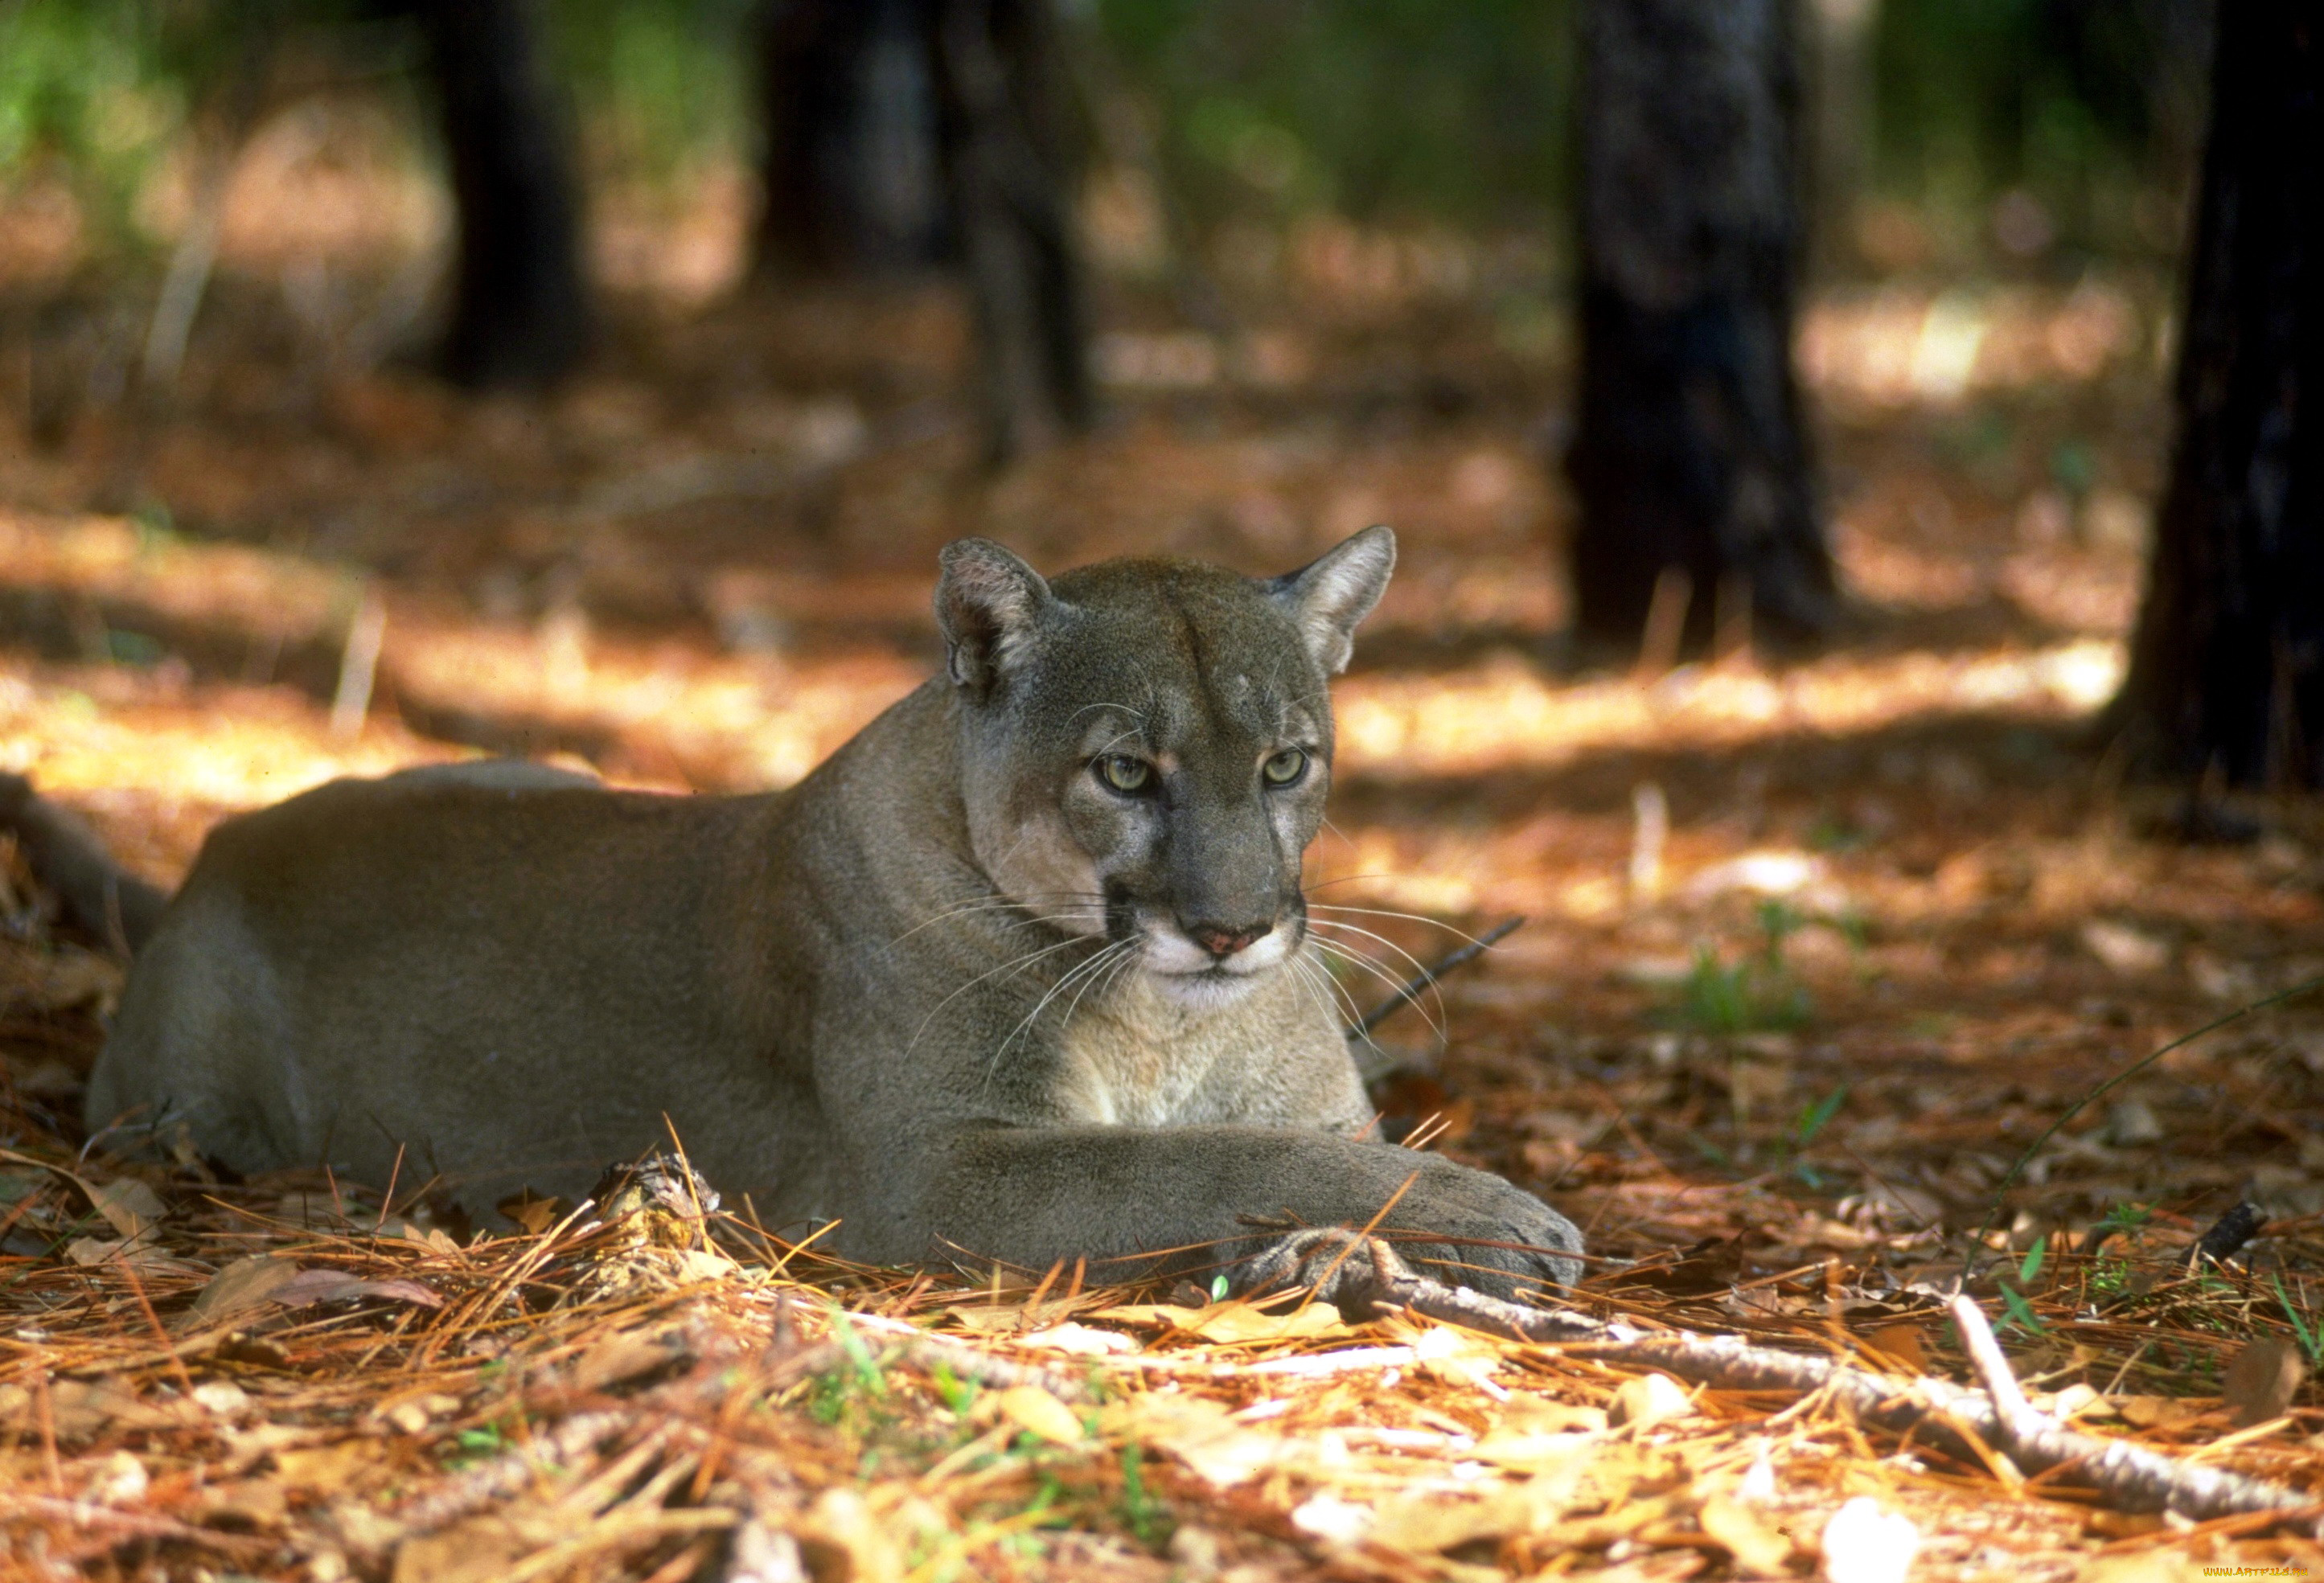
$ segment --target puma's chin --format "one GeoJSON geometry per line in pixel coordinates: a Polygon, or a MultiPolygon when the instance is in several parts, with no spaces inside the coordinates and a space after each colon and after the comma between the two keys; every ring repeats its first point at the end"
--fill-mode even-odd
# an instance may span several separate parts
{"type": "Polygon", "coordinates": [[[1215,957],[1172,928],[1148,928],[1141,963],[1150,982],[1165,998],[1191,1009],[1213,1009],[1237,1000],[1280,966],[1289,948],[1283,930],[1277,929],[1227,958],[1215,957]]]}
{"type": "Polygon", "coordinates": [[[1222,1008],[1244,997],[1270,970],[1263,967],[1250,971],[1237,971],[1222,966],[1188,971],[1170,972],[1148,969],[1148,980],[1164,998],[1187,1009],[1205,1011],[1222,1008]]]}

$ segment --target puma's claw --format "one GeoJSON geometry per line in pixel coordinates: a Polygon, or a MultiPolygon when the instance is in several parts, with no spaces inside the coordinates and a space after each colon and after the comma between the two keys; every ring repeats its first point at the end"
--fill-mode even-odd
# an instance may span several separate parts
{"type": "MultiPolygon", "coordinates": [[[[1484,1275],[1484,1281],[1439,1277],[1425,1266],[1416,1269],[1385,1239],[1337,1226],[1300,1229],[1276,1239],[1246,1259],[1235,1273],[1232,1286],[1238,1295],[1253,1296],[1303,1288],[1311,1290],[1315,1300],[1333,1303],[1351,1324],[1379,1318],[1379,1309],[1398,1305],[1416,1280],[1435,1280],[1445,1285],[1491,1288],[1499,1271],[1474,1265],[1462,1274],[1484,1275]]],[[[1543,1261],[1552,1267],[1547,1278],[1560,1284],[1570,1284],[1580,1266],[1561,1249],[1543,1249],[1543,1261]]]]}
{"type": "Polygon", "coordinates": [[[1412,1281],[1414,1273],[1386,1242],[1341,1227],[1305,1229],[1279,1238],[1243,1263],[1233,1284],[1239,1295],[1257,1295],[1301,1288],[1311,1289],[1314,1300],[1333,1303],[1349,1323],[1363,1323],[1378,1317],[1377,1304],[1388,1301],[1397,1283],[1412,1281]]]}

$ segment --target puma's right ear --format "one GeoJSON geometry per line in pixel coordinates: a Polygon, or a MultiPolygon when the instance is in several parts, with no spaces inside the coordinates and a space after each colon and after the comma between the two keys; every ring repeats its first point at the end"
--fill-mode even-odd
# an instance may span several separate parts
{"type": "Polygon", "coordinates": [[[1343,671],[1351,652],[1353,630],[1374,608],[1384,593],[1396,562],[1396,541],[1391,529],[1377,524],[1358,532],[1304,568],[1271,580],[1265,588],[1298,626],[1308,650],[1327,676],[1343,671]]]}
{"type": "Polygon", "coordinates": [[[935,612],[948,648],[950,675],[957,685],[981,697],[1020,662],[1038,614],[1054,598],[1047,583],[1033,568],[1002,546],[982,538],[969,538],[948,544],[940,552],[941,575],[935,596],[935,612]]]}

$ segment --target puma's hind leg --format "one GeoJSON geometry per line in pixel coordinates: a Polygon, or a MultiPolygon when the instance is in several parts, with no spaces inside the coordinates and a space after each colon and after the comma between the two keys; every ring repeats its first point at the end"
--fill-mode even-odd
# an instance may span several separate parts
{"type": "Polygon", "coordinates": [[[112,1032],[91,1075],[83,1113],[90,1133],[114,1152],[174,1152],[182,1137],[200,1155],[242,1174],[296,1164],[286,1144],[298,1134],[288,1121],[300,1095],[283,1083],[293,1064],[273,1058],[268,1046],[280,1036],[272,1015],[277,1000],[271,967],[226,898],[198,894],[173,907],[136,960],[112,1032]]]}

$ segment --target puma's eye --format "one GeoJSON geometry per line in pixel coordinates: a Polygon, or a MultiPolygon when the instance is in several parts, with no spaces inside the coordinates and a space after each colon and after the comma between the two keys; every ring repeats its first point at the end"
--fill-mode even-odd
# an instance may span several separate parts
{"type": "Polygon", "coordinates": [[[1142,759],[1124,755],[1110,755],[1099,759],[1095,767],[1100,777],[1109,787],[1120,793],[1136,793],[1145,788],[1151,778],[1151,767],[1142,759]]]}
{"type": "Polygon", "coordinates": [[[1305,774],[1309,761],[1307,754],[1301,750],[1290,749],[1272,755],[1262,764],[1262,777],[1269,786],[1286,787],[1296,783],[1305,774]]]}

